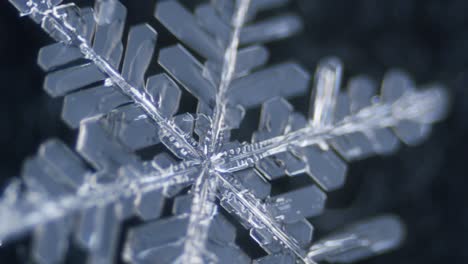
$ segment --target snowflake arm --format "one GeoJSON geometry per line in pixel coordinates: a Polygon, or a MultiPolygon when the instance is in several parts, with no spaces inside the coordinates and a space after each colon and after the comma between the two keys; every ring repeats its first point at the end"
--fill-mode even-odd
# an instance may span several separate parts
{"type": "Polygon", "coordinates": [[[208,151],[214,152],[216,147],[219,143],[220,133],[222,133],[224,120],[226,113],[226,94],[231,85],[235,72],[237,63],[238,49],[240,38],[240,33],[245,21],[250,4],[251,6],[250,0],[242,0],[235,3],[239,6],[235,7],[235,12],[232,18],[232,22],[233,28],[229,43],[224,54],[224,56],[219,85],[217,89],[216,100],[216,105],[213,111],[211,134],[211,139],[207,140],[211,144],[208,151]]]}
{"type": "MultiPolygon", "coordinates": [[[[127,50],[121,73],[117,70],[122,55],[123,47],[120,41],[123,31],[126,13],[125,7],[119,1],[98,1],[97,9],[103,11],[97,15],[99,21],[94,22],[92,10],[86,9],[83,12],[73,4],[57,5],[60,1],[11,0],[23,15],[28,15],[41,24],[42,28],[58,41],[66,45],[55,45],[43,52],[44,56],[39,58],[40,65],[47,65],[47,70],[73,61],[82,57],[91,62],[77,67],[72,67],[56,71],[49,75],[45,82],[45,89],[54,96],[64,95],[80,88],[101,80],[105,79],[105,85],[102,89],[116,87],[125,95],[158,125],[161,141],[171,147],[180,156],[184,158],[188,155],[197,160],[201,154],[196,147],[197,143],[165,114],[164,109],[158,108],[157,100],[158,94],[150,94],[152,87],[144,87],[144,74],[148,66],[154,50],[157,34],[149,25],[141,25],[133,27],[129,36],[127,50]],[[64,60],[60,57],[51,57],[56,60],[51,62],[47,54],[56,53],[59,49],[62,53],[71,50],[80,55],[71,56],[64,60]],[[90,43],[94,37],[94,44],[90,43]]],[[[111,109],[102,109],[96,113],[87,113],[79,117],[77,121],[70,121],[72,126],[90,114],[95,115],[111,109]]],[[[125,99],[120,99],[121,104],[126,103],[125,99]]]]}
{"type": "MultiPolygon", "coordinates": [[[[277,247],[283,247],[293,253],[299,259],[308,264],[315,264],[314,260],[306,255],[307,253],[299,244],[295,238],[283,230],[283,226],[279,224],[277,220],[272,217],[268,211],[269,208],[256,198],[252,193],[246,192],[244,187],[236,181],[232,176],[216,173],[216,176],[221,180],[222,190],[221,202],[223,206],[229,208],[242,219],[244,220],[251,230],[251,236],[268,251],[275,253],[277,247]]],[[[310,230],[313,227],[309,226],[310,230]]]]}
{"type": "MultiPolygon", "coordinates": [[[[254,139],[254,143],[242,145],[232,149],[221,152],[214,158],[221,171],[234,171],[253,166],[260,160],[280,153],[302,149],[316,145],[325,150],[332,147],[349,160],[365,157],[372,153],[386,153],[394,151],[397,146],[395,136],[385,129],[393,128],[402,141],[408,144],[416,144],[427,136],[431,123],[436,122],[445,116],[448,103],[448,96],[443,88],[437,85],[428,88],[421,91],[414,90],[414,85],[406,75],[400,72],[392,72],[385,78],[380,99],[375,98],[374,88],[368,79],[356,79],[360,84],[359,88],[369,95],[359,97],[350,95],[329,93],[334,99],[329,98],[325,100],[320,96],[315,99],[317,107],[315,113],[322,112],[328,115],[333,111],[333,105],[337,104],[337,110],[334,116],[337,121],[331,124],[322,123],[323,120],[330,120],[330,116],[323,119],[323,115],[313,115],[313,119],[306,123],[302,117],[298,117],[290,111],[283,114],[285,121],[277,127],[278,131],[288,131],[272,137],[259,140],[254,139]],[[350,115],[343,115],[344,111],[349,113],[350,100],[360,100],[352,103],[354,106],[358,105],[350,115]],[[299,120],[300,125],[294,124],[294,119],[299,120]],[[300,127],[295,130],[290,130],[292,126],[300,127]],[[342,141],[344,137],[348,137],[346,142],[342,141]],[[382,145],[390,142],[389,146],[382,145]],[[330,108],[324,112],[323,108],[330,108]],[[375,103],[371,103],[372,97],[375,103]],[[366,137],[363,142],[362,136],[366,137]],[[315,122],[316,117],[319,121],[315,122]]],[[[322,89],[335,89],[335,83],[323,86],[322,89]]],[[[269,102],[264,105],[264,110],[268,112],[272,107],[267,106],[275,102],[269,102]]],[[[283,100],[276,103],[276,106],[287,105],[283,100]]],[[[307,159],[307,154],[303,157],[307,159]]],[[[279,113],[275,113],[277,117],[279,113]]]]}
{"type": "MultiPolygon", "coordinates": [[[[186,186],[194,181],[199,169],[198,165],[185,163],[163,165],[161,158],[156,158],[153,163],[148,163],[135,166],[122,167],[119,172],[118,180],[110,182],[99,182],[99,173],[86,170],[84,165],[77,156],[62,143],[56,140],[50,140],[42,145],[37,156],[25,163],[23,174],[24,183],[27,187],[26,191],[21,191],[19,182],[14,182],[5,192],[1,200],[0,207],[1,218],[9,220],[0,224],[0,234],[1,240],[6,240],[19,235],[33,228],[43,227],[42,231],[36,234],[34,254],[45,262],[60,259],[66,247],[61,250],[51,250],[43,246],[52,237],[60,238],[63,245],[67,245],[67,240],[72,228],[67,222],[78,214],[83,213],[83,219],[87,215],[98,214],[103,210],[119,204],[120,208],[115,216],[120,221],[129,217],[135,213],[144,219],[152,219],[159,216],[162,206],[162,201],[165,191],[178,186],[186,186]],[[159,210],[157,205],[155,201],[159,201],[159,210]]],[[[99,225],[91,229],[99,233],[99,225]]],[[[90,233],[90,226],[83,230],[90,233]]],[[[95,238],[103,239],[98,233],[95,238]]]]}

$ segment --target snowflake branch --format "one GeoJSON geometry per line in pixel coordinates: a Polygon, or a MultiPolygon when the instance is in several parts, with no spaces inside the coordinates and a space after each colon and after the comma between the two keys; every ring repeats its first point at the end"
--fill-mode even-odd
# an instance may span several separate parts
{"type": "MultiPolygon", "coordinates": [[[[38,193],[28,192],[21,196],[18,190],[7,190],[0,201],[0,241],[6,240],[23,233],[35,227],[64,217],[86,209],[115,202],[121,199],[133,197],[136,199],[147,193],[157,190],[189,183],[195,180],[194,174],[198,169],[199,166],[185,163],[180,163],[163,170],[150,172],[152,174],[140,175],[136,171],[134,177],[126,177],[111,184],[100,184],[89,181],[81,186],[76,193],[52,199],[47,196],[42,196],[38,193]]],[[[93,179],[93,174],[88,177],[93,179]]]]}
{"type": "Polygon", "coordinates": [[[216,177],[220,180],[220,190],[219,195],[221,200],[226,199],[238,216],[247,221],[251,228],[261,229],[271,234],[272,238],[279,241],[282,246],[287,250],[292,252],[298,258],[307,264],[316,264],[311,258],[307,256],[307,253],[294,238],[286,233],[281,226],[268,212],[265,205],[252,194],[232,177],[228,174],[215,172],[216,177]]]}
{"type": "Polygon", "coordinates": [[[346,117],[342,121],[330,126],[321,126],[317,127],[310,123],[304,128],[286,134],[262,141],[250,144],[246,144],[235,149],[222,152],[212,158],[214,164],[216,164],[217,170],[221,172],[233,172],[254,166],[257,161],[270,156],[287,151],[293,148],[301,148],[314,145],[328,146],[325,142],[341,136],[359,132],[365,133],[380,128],[391,128],[406,120],[424,124],[435,122],[439,120],[444,115],[446,107],[448,103],[448,96],[444,90],[436,88],[432,88],[424,91],[416,91],[407,93],[393,103],[378,103],[365,108],[354,114],[346,117]]]}
{"type": "Polygon", "coordinates": [[[110,63],[100,56],[97,53],[87,42],[85,37],[80,35],[74,25],[71,25],[66,19],[67,15],[61,15],[58,11],[62,9],[75,7],[72,5],[51,6],[41,3],[37,3],[33,0],[29,0],[27,4],[29,11],[22,10],[18,7],[22,11],[22,15],[28,15],[35,18],[39,18],[42,23],[42,28],[47,32],[51,34],[51,30],[55,30],[54,34],[59,36],[64,43],[78,47],[85,58],[89,59],[96,65],[98,69],[109,78],[105,82],[110,82],[116,86],[138,106],[142,108],[145,112],[161,129],[161,135],[168,135],[174,139],[180,146],[195,157],[200,158],[203,154],[198,148],[198,143],[191,136],[184,132],[173,122],[166,118],[156,106],[150,96],[145,92],[133,86],[126,80],[118,70],[113,67],[110,63]],[[44,24],[54,28],[45,28],[44,24]]]}
{"type": "Polygon", "coordinates": [[[217,183],[208,177],[210,177],[209,170],[205,168],[198,177],[192,189],[193,197],[192,203],[189,216],[189,221],[187,229],[187,235],[185,239],[183,252],[178,259],[178,263],[204,263],[203,256],[210,258],[213,262],[217,262],[217,257],[213,254],[209,253],[205,246],[208,236],[210,225],[217,208],[215,201],[216,186],[212,185],[217,183]]]}
{"type": "Polygon", "coordinates": [[[222,132],[226,108],[226,95],[234,76],[236,66],[238,49],[241,30],[245,22],[251,0],[239,0],[237,8],[233,16],[233,28],[229,44],[224,54],[220,83],[217,90],[216,100],[216,104],[213,115],[212,124],[211,139],[208,140],[211,141],[210,152],[213,153],[220,139],[220,135],[222,132]]]}

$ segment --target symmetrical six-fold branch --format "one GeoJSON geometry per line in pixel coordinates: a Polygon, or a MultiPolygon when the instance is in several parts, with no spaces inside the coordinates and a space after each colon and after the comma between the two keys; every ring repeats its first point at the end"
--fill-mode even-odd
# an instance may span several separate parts
{"type": "Polygon", "coordinates": [[[395,71],[384,77],[380,97],[376,95],[376,84],[365,77],[352,78],[345,93],[340,91],[342,70],[340,62],[333,58],[322,61],[316,73],[309,118],[299,113],[283,98],[306,94],[309,86],[309,75],[295,62],[266,66],[269,54],[262,43],[290,36],[301,29],[301,21],[291,13],[255,22],[256,13],[286,5],[287,0],[220,0],[198,6],[193,14],[176,1],[162,1],[157,4],[155,17],[184,44],[159,49],[158,62],[167,72],[144,78],[153,55],[158,34],[147,24],[131,26],[124,53],[122,42],[126,13],[125,7],[116,0],[97,0],[95,8],[80,9],[73,4],[60,4],[61,0],[9,0],[19,11],[35,20],[58,43],[42,48],[39,54],[39,66],[50,72],[45,81],[45,89],[51,96],[64,96],[63,119],[71,128],[79,128],[79,136],[75,150],[80,157],[56,139],[42,145],[38,155],[25,163],[22,181],[13,182],[5,191],[0,203],[0,239],[5,240],[30,230],[34,231],[33,256],[38,263],[55,263],[63,260],[72,237],[88,254],[89,263],[113,263],[121,222],[136,216],[144,222],[127,233],[123,259],[132,263],[246,263],[253,261],[235,243],[236,229],[220,212],[220,206],[240,222],[267,254],[254,263],[315,263],[319,261],[349,262],[394,248],[400,243],[403,233],[400,222],[389,215],[356,224],[341,232],[312,244],[313,226],[305,219],[322,213],[326,197],[323,193],[343,186],[347,161],[375,154],[387,154],[397,150],[400,140],[408,144],[417,144],[429,134],[430,124],[442,118],[447,106],[447,96],[442,88],[434,86],[416,92],[413,82],[403,73],[395,71]],[[230,131],[239,127],[247,110],[263,103],[260,123],[249,144],[230,140],[230,131]],[[270,195],[270,181],[285,176],[292,177],[306,173],[316,183],[275,196],[270,195]],[[198,100],[197,113],[180,113],[178,109],[181,92],[179,84],[198,100]],[[173,155],[162,152],[149,161],[142,161],[135,151],[162,143],[173,155]],[[171,215],[163,215],[165,200],[174,200],[171,215]]]}

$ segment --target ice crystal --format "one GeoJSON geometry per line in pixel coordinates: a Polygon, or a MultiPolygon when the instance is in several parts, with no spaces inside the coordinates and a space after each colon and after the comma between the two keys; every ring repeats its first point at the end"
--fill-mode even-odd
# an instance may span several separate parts
{"type": "Polygon", "coordinates": [[[158,63],[166,72],[144,78],[154,54],[158,33],[146,23],[130,27],[125,50],[122,43],[126,13],[126,7],[116,0],[97,0],[94,8],[79,8],[73,3],[61,4],[61,0],[9,0],[23,15],[32,18],[57,42],[39,51],[39,65],[49,73],[43,87],[53,97],[65,96],[62,117],[70,127],[80,129],[74,152],[58,140],[50,140],[42,145],[37,156],[26,161],[21,179],[7,186],[0,203],[0,239],[5,241],[29,231],[33,232],[33,257],[37,263],[54,263],[62,261],[70,245],[74,243],[86,251],[89,263],[113,263],[117,257],[131,263],[313,263],[324,261],[346,263],[396,248],[405,236],[400,222],[395,216],[383,216],[358,223],[318,241],[312,242],[313,227],[307,219],[319,215],[323,210],[327,192],[343,186],[348,161],[376,154],[394,153],[401,141],[413,145],[427,137],[432,123],[443,118],[447,106],[447,97],[443,88],[436,85],[417,90],[409,77],[401,71],[390,72],[384,78],[380,95],[376,95],[376,84],[366,77],[351,78],[345,93],[341,91],[342,64],[335,58],[324,59],[316,70],[309,116],[299,113],[283,98],[307,94],[310,76],[301,66],[291,62],[267,66],[269,54],[263,43],[288,37],[302,29],[301,20],[292,13],[257,20],[257,13],[284,5],[288,0],[219,0],[197,6],[193,14],[176,1],[158,1],[154,16],[184,44],[159,48],[158,63]],[[241,143],[231,139],[230,132],[239,127],[248,109],[262,105],[260,123],[250,142],[241,143]],[[236,229],[231,220],[235,218],[266,253],[264,257],[252,260],[236,243],[236,229]],[[315,183],[271,196],[269,180],[307,174],[315,183]],[[182,92],[180,85],[198,100],[197,113],[179,113],[178,108],[182,92]],[[124,251],[115,253],[123,221],[137,216],[142,223],[131,227],[125,238],[124,251]],[[166,148],[149,161],[140,158],[135,151],[160,144],[166,148]],[[163,213],[163,208],[171,199],[172,213],[163,213]]]}

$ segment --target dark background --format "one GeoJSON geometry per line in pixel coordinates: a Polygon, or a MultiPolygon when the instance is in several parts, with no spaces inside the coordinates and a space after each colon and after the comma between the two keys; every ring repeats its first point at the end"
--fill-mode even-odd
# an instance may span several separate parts
{"type": "MultiPolygon", "coordinates": [[[[274,61],[293,59],[298,61],[312,73],[318,60],[326,56],[335,55],[344,61],[347,75],[367,74],[378,80],[382,79],[384,72],[392,68],[404,69],[412,75],[418,84],[425,84],[437,81],[446,85],[452,96],[451,113],[445,121],[436,125],[430,139],[416,147],[404,147],[394,155],[387,157],[377,157],[352,163],[345,189],[330,195],[329,207],[333,207],[334,196],[341,198],[338,204],[353,205],[354,209],[329,222],[330,216],[326,214],[322,220],[317,220],[317,229],[324,233],[334,226],[365,217],[387,212],[398,214],[407,225],[408,235],[406,242],[400,250],[369,260],[363,263],[468,263],[468,209],[465,204],[468,199],[466,170],[468,146],[468,120],[465,116],[468,112],[468,92],[466,88],[468,83],[468,0],[396,0],[388,1],[366,0],[296,0],[288,9],[300,13],[306,23],[302,34],[289,40],[270,45],[274,61]]],[[[52,137],[59,137],[73,145],[75,132],[70,130],[60,122],[61,99],[51,99],[42,90],[42,82],[45,75],[36,64],[37,51],[51,40],[29,19],[20,19],[13,7],[3,0],[0,5],[0,182],[2,186],[12,177],[19,175],[22,161],[36,152],[40,142],[52,137]]],[[[151,16],[154,5],[154,0],[128,1],[130,24],[148,20],[159,31],[164,32],[151,16]]],[[[25,254],[21,247],[4,246],[5,250],[0,250],[0,263],[10,263],[26,259],[17,254],[25,254]]]]}

